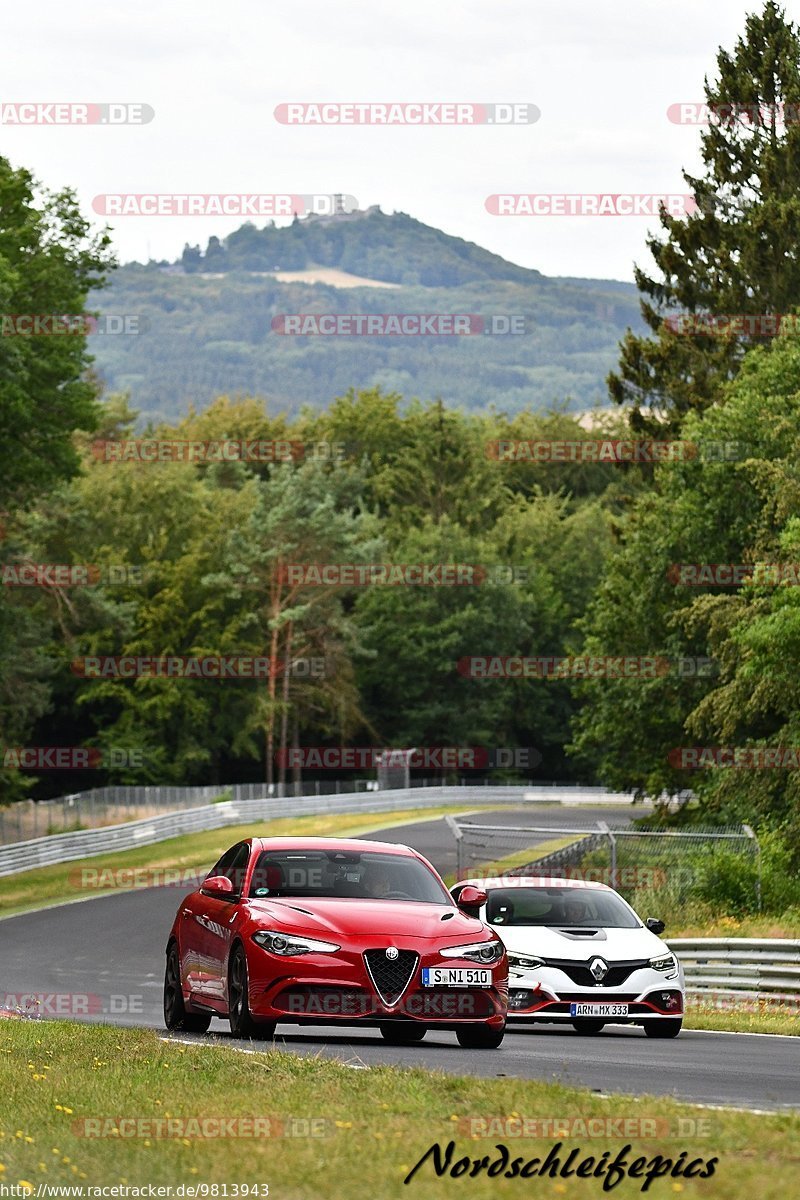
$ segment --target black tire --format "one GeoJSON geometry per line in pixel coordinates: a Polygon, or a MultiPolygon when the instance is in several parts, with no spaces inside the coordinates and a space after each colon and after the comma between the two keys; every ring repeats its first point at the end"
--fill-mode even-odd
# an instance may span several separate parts
{"type": "Polygon", "coordinates": [[[470,1049],[497,1049],[502,1043],[505,1032],[505,1025],[499,1029],[478,1025],[463,1025],[456,1030],[457,1040],[462,1047],[470,1049]]]}
{"type": "Polygon", "coordinates": [[[592,1019],[582,1019],[571,1022],[576,1032],[582,1035],[596,1035],[604,1029],[605,1022],[600,1020],[592,1019]]]}
{"type": "Polygon", "coordinates": [[[172,942],[168,949],[165,973],[163,1002],[164,1022],[167,1029],[171,1031],[181,1031],[195,1033],[204,1033],[208,1031],[212,1017],[207,1014],[187,1012],[182,991],[180,972],[180,961],[176,942],[172,942]]]}
{"type": "Polygon", "coordinates": [[[425,1036],[428,1030],[426,1026],[408,1023],[396,1022],[398,1023],[386,1022],[379,1025],[382,1037],[391,1045],[405,1045],[420,1042],[425,1036]]]}
{"type": "Polygon", "coordinates": [[[261,1022],[254,1020],[249,1008],[248,993],[248,977],[246,956],[242,944],[237,944],[230,957],[228,975],[228,987],[229,1023],[232,1036],[238,1038],[273,1038],[277,1022],[261,1022]]]}
{"type": "Polygon", "coordinates": [[[682,1018],[668,1019],[657,1021],[650,1021],[644,1022],[644,1029],[647,1036],[653,1038],[674,1038],[681,1032],[682,1024],[682,1018]]]}

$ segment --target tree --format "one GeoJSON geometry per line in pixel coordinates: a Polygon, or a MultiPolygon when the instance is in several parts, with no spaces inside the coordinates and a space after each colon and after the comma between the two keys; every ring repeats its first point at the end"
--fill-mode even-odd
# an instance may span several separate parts
{"type": "Polygon", "coordinates": [[[762,13],[751,15],[732,55],[721,48],[717,58],[718,76],[714,82],[705,81],[705,97],[712,114],[709,127],[701,136],[704,173],[698,177],[683,173],[698,209],[686,218],[660,213],[661,233],[646,240],[657,270],[653,275],[637,266],[634,277],[642,295],[641,312],[654,338],[628,332],[623,340],[619,368],[607,378],[612,401],[629,406],[632,428],[650,434],[676,431],[687,412],[706,409],[718,396],[721,383],[733,377],[747,347],[769,336],[763,324],[752,333],[683,332],[664,321],[671,314],[702,316],[785,314],[795,309],[800,294],[800,32],[773,0],[767,0],[762,13]]]}
{"type": "MultiPolygon", "coordinates": [[[[1,542],[23,508],[78,470],[78,454],[72,439],[76,427],[91,428],[96,418],[96,384],[87,371],[90,362],[84,332],[56,335],[27,333],[21,319],[66,317],[79,318],[84,313],[89,290],[104,283],[104,273],[112,264],[107,234],[91,236],[71,191],[52,193],[39,190],[31,174],[0,157],[0,508],[1,542]]],[[[45,646],[49,623],[39,604],[28,596],[10,597],[6,588],[0,589],[0,722],[7,744],[24,742],[35,719],[46,711],[49,701],[49,681],[55,666],[45,646]]],[[[0,768],[1,799],[12,798],[27,786],[17,773],[7,773],[0,768]]],[[[4,547],[4,557],[20,548],[13,529],[4,547]]]]}
{"type": "Polygon", "coordinates": [[[268,656],[272,667],[247,720],[247,731],[263,730],[266,783],[273,783],[277,745],[281,783],[285,778],[285,757],[290,731],[299,730],[301,717],[313,715],[318,727],[320,712],[339,733],[351,731],[362,721],[350,657],[354,636],[342,608],[342,588],[311,583],[294,577],[291,568],[333,563],[368,561],[379,547],[375,526],[360,504],[360,481],[356,473],[339,467],[329,472],[322,463],[313,461],[298,466],[280,465],[265,479],[251,479],[245,487],[249,508],[246,522],[232,531],[223,555],[224,570],[205,580],[224,595],[246,600],[225,623],[225,639],[259,656],[268,656]],[[293,678],[291,663],[317,655],[325,661],[323,678],[293,678]]]}
{"type": "MultiPolygon", "coordinates": [[[[533,613],[526,614],[518,588],[490,580],[457,586],[375,584],[362,589],[356,600],[355,614],[368,655],[357,664],[359,687],[368,717],[383,744],[400,748],[494,746],[511,744],[508,739],[516,702],[513,684],[495,681],[481,682],[466,677],[458,671],[459,659],[476,655],[517,653],[529,636],[533,613]]],[[[429,516],[394,545],[390,560],[396,564],[485,564],[495,557],[486,540],[473,536],[446,517],[436,522],[429,516]]]]}
{"type": "Polygon", "coordinates": [[[720,818],[769,821],[790,827],[793,845],[800,849],[799,771],[785,768],[681,770],[670,752],[680,747],[790,748],[800,746],[800,691],[796,681],[800,639],[800,489],[800,338],[792,334],[750,351],[719,405],[685,420],[684,434],[692,440],[740,446],[739,458],[731,462],[686,461],[657,467],[655,493],[638,501],[626,524],[624,541],[583,621],[588,653],[660,656],[672,660],[673,668],[651,679],[597,680],[580,688],[586,702],[575,722],[572,750],[579,760],[596,768],[605,784],[654,794],[692,788],[700,798],[702,812],[720,818]],[[742,586],[732,587],[696,576],[675,571],[678,564],[750,564],[751,572],[742,586]],[[698,658],[709,661],[696,670],[691,663],[698,658]],[[779,564],[785,564],[785,582],[778,577],[779,564]]]}
{"type": "Polygon", "coordinates": [[[84,332],[55,335],[20,334],[15,318],[37,316],[49,318],[65,315],[75,318],[85,313],[89,290],[102,286],[113,262],[107,233],[90,235],[90,226],[80,213],[74,194],[66,189],[56,193],[40,190],[29,171],[13,168],[6,158],[0,158],[0,316],[3,327],[0,339],[0,509],[24,506],[31,498],[76,473],[79,460],[71,438],[75,428],[90,429],[96,419],[95,386],[85,375],[90,361],[84,332]]]}

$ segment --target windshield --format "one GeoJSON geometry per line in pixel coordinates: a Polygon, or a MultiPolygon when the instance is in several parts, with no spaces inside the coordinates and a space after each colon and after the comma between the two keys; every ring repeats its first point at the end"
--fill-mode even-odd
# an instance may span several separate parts
{"type": "Polygon", "coordinates": [[[565,928],[637,928],[640,923],[634,914],[615,893],[589,889],[546,887],[492,889],[488,896],[485,919],[488,924],[496,926],[545,926],[565,928]]]}
{"type": "Polygon", "coordinates": [[[262,852],[255,865],[249,891],[249,897],[337,898],[372,900],[409,900],[453,906],[453,902],[448,892],[427,867],[417,859],[406,855],[376,852],[288,850],[262,852]]]}

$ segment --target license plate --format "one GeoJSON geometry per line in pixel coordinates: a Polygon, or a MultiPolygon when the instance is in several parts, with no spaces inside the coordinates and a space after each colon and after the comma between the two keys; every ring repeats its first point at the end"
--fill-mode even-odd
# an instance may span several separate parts
{"type": "Polygon", "coordinates": [[[463,968],[437,968],[422,968],[422,985],[426,987],[490,987],[492,980],[491,970],[478,968],[473,969],[463,968]]]}
{"type": "Polygon", "coordinates": [[[591,1002],[587,1003],[570,1003],[570,1017],[618,1017],[629,1016],[629,1004],[598,1003],[591,1002]]]}

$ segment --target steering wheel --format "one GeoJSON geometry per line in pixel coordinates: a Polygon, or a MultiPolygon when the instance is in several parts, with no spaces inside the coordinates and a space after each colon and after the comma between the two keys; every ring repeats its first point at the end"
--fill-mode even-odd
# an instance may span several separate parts
{"type": "Polygon", "coordinates": [[[415,898],[408,893],[403,891],[391,891],[379,898],[386,899],[407,899],[412,900],[415,898]]]}

